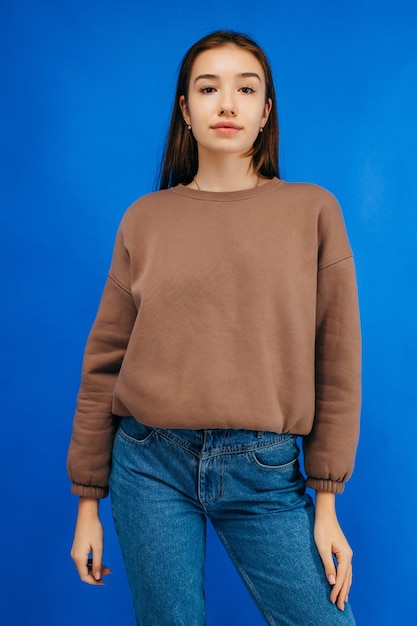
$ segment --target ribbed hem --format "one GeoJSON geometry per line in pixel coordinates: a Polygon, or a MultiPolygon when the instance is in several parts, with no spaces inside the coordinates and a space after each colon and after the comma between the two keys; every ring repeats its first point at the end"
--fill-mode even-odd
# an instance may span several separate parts
{"type": "Polygon", "coordinates": [[[345,483],[344,482],[311,478],[307,478],[306,483],[307,486],[317,491],[325,492],[329,493],[340,494],[344,492],[345,483]]]}
{"type": "Polygon", "coordinates": [[[97,487],[77,484],[72,482],[71,493],[77,496],[98,499],[102,499],[107,497],[109,492],[108,488],[97,487]]]}

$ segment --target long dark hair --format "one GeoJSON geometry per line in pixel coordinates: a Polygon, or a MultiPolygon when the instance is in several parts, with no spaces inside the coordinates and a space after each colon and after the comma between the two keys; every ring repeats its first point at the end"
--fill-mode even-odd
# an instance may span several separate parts
{"type": "Polygon", "coordinates": [[[268,178],[279,177],[278,152],[279,144],[279,132],[276,97],[270,65],[265,53],[255,41],[246,35],[232,31],[220,30],[206,36],[195,43],[184,56],[179,72],[175,97],[171,119],[164,154],[161,165],[158,184],[159,189],[165,189],[180,184],[190,184],[198,170],[198,156],[197,143],[191,132],[186,127],[179,103],[181,95],[187,100],[191,72],[195,60],[202,52],[229,44],[233,44],[252,53],[260,63],[264,72],[266,84],[266,101],[272,100],[272,108],[266,125],[255,141],[253,148],[253,162],[256,173],[268,178]]]}

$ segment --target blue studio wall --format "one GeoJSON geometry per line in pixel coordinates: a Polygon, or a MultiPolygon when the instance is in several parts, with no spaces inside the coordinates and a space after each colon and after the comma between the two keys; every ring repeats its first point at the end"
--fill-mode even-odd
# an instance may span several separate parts
{"type": "MultiPolygon", "coordinates": [[[[356,258],[364,340],[364,386],[362,432],[355,474],[337,503],[341,521],[355,551],[352,600],[359,626],[407,626],[417,624],[414,587],[416,542],[416,333],[417,13],[413,1],[345,0],[239,2],[231,6],[217,0],[204,4],[147,3],[131,0],[8,0],[0,7],[1,86],[0,119],[2,329],[1,352],[1,513],[0,622],[6,626],[134,625],[126,579],[106,499],[101,508],[106,530],[105,562],[114,570],[104,589],[81,585],[69,556],[77,501],[70,495],[65,463],[84,344],[95,313],[108,268],[115,233],[124,209],[140,195],[152,189],[166,130],[177,68],[184,51],[200,36],[223,26],[252,34],[269,52],[277,87],[282,137],[282,177],[290,181],[311,181],[329,188],[341,201],[356,258]]],[[[255,626],[263,624],[211,530],[207,563],[208,626],[255,626]]]]}

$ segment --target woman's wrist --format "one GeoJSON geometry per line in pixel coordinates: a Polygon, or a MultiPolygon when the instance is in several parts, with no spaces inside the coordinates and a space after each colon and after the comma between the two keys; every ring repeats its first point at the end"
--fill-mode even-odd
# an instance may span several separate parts
{"type": "Polygon", "coordinates": [[[332,517],[336,517],[336,511],[335,494],[330,492],[316,491],[316,518],[322,516],[327,518],[332,517]]]}
{"type": "Polygon", "coordinates": [[[89,516],[94,517],[98,516],[99,504],[99,500],[94,498],[84,497],[80,497],[78,505],[78,514],[87,517],[89,516]]]}

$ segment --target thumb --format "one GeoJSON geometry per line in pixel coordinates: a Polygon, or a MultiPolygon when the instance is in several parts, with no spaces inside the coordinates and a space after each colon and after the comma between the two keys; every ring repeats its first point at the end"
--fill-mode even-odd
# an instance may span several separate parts
{"type": "Polygon", "coordinates": [[[100,580],[102,576],[102,549],[96,548],[93,552],[92,560],[91,565],[91,571],[92,575],[96,581],[100,580]]]}

